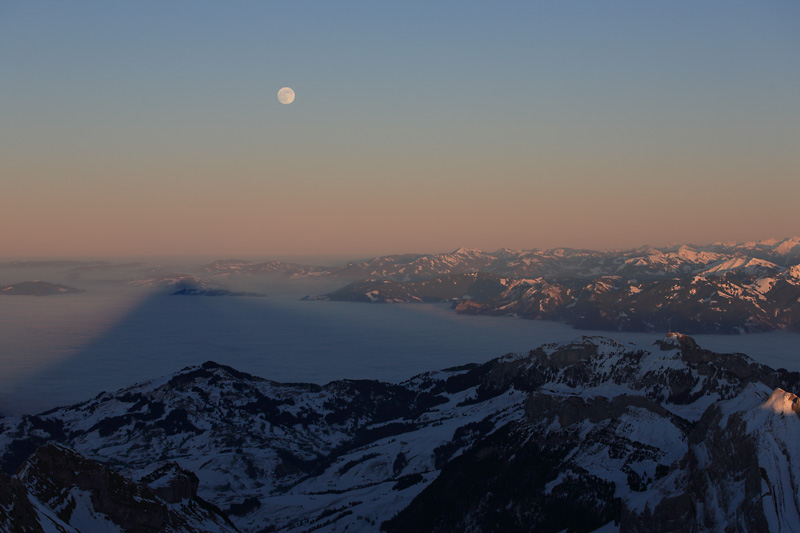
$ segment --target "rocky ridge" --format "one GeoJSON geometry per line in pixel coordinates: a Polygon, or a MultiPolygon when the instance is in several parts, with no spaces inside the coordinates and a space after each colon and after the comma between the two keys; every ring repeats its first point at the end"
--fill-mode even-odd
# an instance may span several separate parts
{"type": "Polygon", "coordinates": [[[800,420],[795,393],[800,389],[800,375],[759,365],[743,354],[718,354],[702,349],[688,336],[673,334],[651,346],[624,344],[600,337],[582,337],[570,343],[545,345],[524,354],[510,354],[488,362],[419,375],[401,384],[346,380],[320,385],[274,383],[213,362],[81,403],[34,416],[0,418],[0,454],[4,471],[16,474],[10,490],[27,480],[31,455],[48,443],[58,443],[132,480],[134,484],[151,486],[152,471],[162,469],[195,472],[199,496],[221,508],[242,531],[366,531],[383,530],[590,531],[603,527],[624,531],[717,531],[788,530],[800,521],[800,499],[792,488],[800,482],[800,420]]]}
{"type": "Polygon", "coordinates": [[[211,532],[236,532],[236,527],[216,507],[197,496],[197,477],[173,463],[166,465],[148,475],[139,483],[133,482],[101,463],[88,459],[61,444],[48,444],[40,447],[22,464],[13,478],[0,472],[0,480],[5,488],[1,490],[0,525],[4,531],[118,532],[125,531],[149,532],[182,531],[211,532]]]}

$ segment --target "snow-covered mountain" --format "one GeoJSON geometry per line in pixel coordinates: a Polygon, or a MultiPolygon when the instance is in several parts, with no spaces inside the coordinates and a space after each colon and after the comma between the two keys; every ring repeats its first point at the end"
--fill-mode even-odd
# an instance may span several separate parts
{"type": "Polygon", "coordinates": [[[309,277],[352,280],[349,284],[329,293],[307,298],[370,302],[452,302],[459,313],[523,316],[529,318],[564,321],[579,328],[632,331],[664,331],[673,326],[689,333],[741,333],[779,329],[800,330],[800,237],[745,243],[717,243],[705,246],[681,244],[660,248],[647,246],[625,251],[599,251],[558,248],[547,250],[499,250],[493,253],[464,248],[441,254],[384,256],[336,267],[312,267],[274,262],[219,261],[203,267],[206,274],[214,278],[281,273],[297,280],[309,277]]]}
{"type": "Polygon", "coordinates": [[[274,261],[263,263],[234,260],[217,261],[202,268],[206,274],[217,276],[251,275],[269,273],[282,273],[292,277],[333,276],[352,280],[373,279],[387,279],[400,282],[419,281],[443,275],[478,272],[486,272],[509,278],[542,278],[551,279],[576,278],[591,279],[613,275],[642,280],[695,275],[705,272],[741,271],[752,273],[755,265],[775,273],[800,262],[800,236],[788,239],[763,241],[756,243],[718,243],[703,246],[684,244],[658,248],[647,246],[629,250],[598,251],[561,248],[545,250],[515,250],[503,249],[493,252],[462,248],[449,253],[392,255],[373,258],[365,261],[354,261],[342,266],[308,266],[274,261]]]}
{"type": "MultiPolygon", "coordinates": [[[[650,346],[623,344],[600,337],[584,337],[570,343],[545,345],[524,354],[510,354],[488,362],[419,375],[401,384],[345,380],[324,385],[274,383],[212,362],[75,405],[32,416],[0,418],[0,454],[4,471],[17,474],[2,485],[27,494],[40,520],[74,504],[73,516],[101,516],[97,503],[80,484],[82,470],[104,468],[130,480],[122,493],[156,489],[161,471],[180,472],[181,479],[199,478],[198,496],[223,510],[241,531],[545,531],[656,531],[791,531],[800,521],[800,496],[794,489],[800,482],[800,420],[796,393],[800,387],[800,374],[767,368],[740,354],[716,354],[703,349],[687,336],[672,334],[650,346]],[[49,462],[69,462],[69,475],[33,474],[42,454],[69,457],[49,462]],[[36,488],[55,476],[61,481],[56,493],[36,488]]],[[[16,515],[8,511],[9,489],[0,489],[0,523],[10,530],[16,515]]],[[[186,515],[194,497],[184,489],[171,497],[186,515]]],[[[226,525],[211,511],[195,522],[222,529],[226,525]]]]}
{"type": "Polygon", "coordinates": [[[742,243],[715,243],[708,248],[712,250],[727,254],[731,254],[750,255],[757,258],[780,261],[789,258],[800,258],[800,237],[793,237],[781,239],[771,239],[759,241],[754,241],[742,243]]]}
{"type": "MultiPolygon", "coordinates": [[[[115,282],[150,290],[169,290],[172,294],[257,296],[283,290],[300,294],[319,291],[308,298],[371,302],[451,302],[458,313],[522,316],[528,318],[562,321],[584,329],[636,331],[667,331],[671,327],[689,333],[740,333],[783,329],[800,331],[800,237],[743,243],[719,243],[703,246],[679,244],[658,248],[647,246],[629,250],[599,251],[559,248],[547,250],[499,250],[492,252],[461,248],[448,253],[388,255],[338,266],[313,266],[273,261],[262,263],[237,260],[217,261],[201,267],[181,266],[181,270],[145,264],[69,263],[11,263],[0,265],[0,270],[27,268],[66,268],[59,276],[91,281],[90,274],[100,272],[102,283],[115,282]]],[[[10,294],[19,288],[7,286],[0,294],[10,294]]]]}
{"type": "Polygon", "coordinates": [[[800,280],[798,266],[772,269],[766,261],[752,259],[738,264],[742,268],[735,272],[729,261],[718,264],[719,269],[685,277],[640,281],[619,276],[605,276],[594,279],[513,279],[485,273],[446,275],[422,281],[401,283],[390,280],[369,280],[353,283],[319,298],[334,300],[372,302],[451,302],[458,313],[509,316],[562,321],[584,329],[631,331],[664,331],[672,328],[691,333],[740,333],[784,329],[800,331],[800,280]]]}

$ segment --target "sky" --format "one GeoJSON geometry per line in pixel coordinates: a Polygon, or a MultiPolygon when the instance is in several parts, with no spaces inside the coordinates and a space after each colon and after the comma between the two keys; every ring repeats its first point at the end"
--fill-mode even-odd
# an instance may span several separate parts
{"type": "Polygon", "coordinates": [[[213,2],[0,0],[0,259],[162,256],[266,258],[450,251],[461,246],[484,249],[568,247],[602,249],[686,242],[744,241],[800,235],[800,2],[786,1],[693,1],[379,2],[371,1],[213,2]],[[297,100],[285,106],[275,96],[284,85],[294,88],[297,100]]]}

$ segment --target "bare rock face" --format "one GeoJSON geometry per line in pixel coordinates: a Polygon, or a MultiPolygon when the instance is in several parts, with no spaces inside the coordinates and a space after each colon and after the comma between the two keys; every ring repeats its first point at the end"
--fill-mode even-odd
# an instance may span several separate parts
{"type": "Polygon", "coordinates": [[[51,444],[40,447],[22,467],[18,474],[19,479],[29,487],[32,495],[53,509],[62,509],[58,514],[59,518],[68,523],[77,504],[75,497],[71,492],[75,488],[89,493],[94,510],[107,516],[114,523],[127,530],[134,529],[145,532],[162,530],[167,523],[169,513],[166,506],[155,499],[154,495],[148,488],[138,485],[100,464],[85,458],[66,447],[51,444]]]}
{"type": "Polygon", "coordinates": [[[654,491],[671,494],[654,505],[638,512],[623,508],[620,532],[685,531],[790,531],[795,528],[800,497],[794,488],[800,480],[800,469],[796,463],[798,454],[796,436],[800,430],[799,402],[797,396],[778,388],[771,393],[746,391],[742,396],[752,396],[751,402],[741,397],[709,407],[688,435],[689,450],[673,475],[654,487],[654,491]]]}
{"type": "Polygon", "coordinates": [[[44,531],[39,523],[38,514],[29,499],[25,486],[18,480],[0,471],[0,530],[15,533],[28,532],[35,533],[44,531]]]}
{"type": "Polygon", "coordinates": [[[485,307],[484,305],[469,299],[462,299],[453,307],[456,312],[461,314],[474,315],[480,314],[480,313],[485,307]]]}
{"type": "Polygon", "coordinates": [[[173,463],[165,465],[146,478],[148,484],[131,481],[103,464],[93,461],[62,445],[51,444],[40,447],[20,468],[15,479],[11,478],[1,495],[5,507],[7,501],[22,502],[12,507],[17,516],[8,519],[11,531],[41,531],[40,522],[49,520],[65,531],[72,531],[70,526],[78,517],[82,526],[93,522],[104,529],[113,525],[124,531],[134,531],[143,533],[167,531],[236,531],[235,527],[214,507],[196,496],[199,482],[196,476],[173,463]],[[30,500],[34,500],[51,511],[57,520],[44,516],[35,510],[30,500]]]}
{"type": "Polygon", "coordinates": [[[176,463],[172,462],[167,464],[141,479],[141,482],[147,485],[153,492],[156,496],[169,503],[177,503],[183,500],[190,500],[196,498],[199,485],[199,479],[194,473],[182,468],[176,463]]]}

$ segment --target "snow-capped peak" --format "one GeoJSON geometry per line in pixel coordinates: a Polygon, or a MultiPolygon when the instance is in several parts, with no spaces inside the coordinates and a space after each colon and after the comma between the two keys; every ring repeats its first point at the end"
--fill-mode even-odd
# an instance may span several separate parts
{"type": "Polygon", "coordinates": [[[481,250],[462,247],[459,248],[452,252],[450,252],[454,255],[471,255],[471,256],[484,254],[481,250]]]}
{"type": "Polygon", "coordinates": [[[784,268],[769,261],[759,259],[750,257],[739,256],[730,258],[719,262],[701,273],[705,275],[712,274],[720,275],[727,272],[736,271],[742,272],[748,274],[757,274],[766,271],[780,271],[784,268]]]}
{"type": "Polygon", "coordinates": [[[798,404],[798,396],[792,393],[790,393],[780,388],[776,388],[761,408],[766,410],[770,410],[778,414],[787,415],[796,415],[800,409],[800,404],[798,404]]]}
{"type": "Polygon", "coordinates": [[[776,244],[774,251],[779,254],[784,255],[800,255],[800,237],[791,237],[783,240],[776,244]]]}

